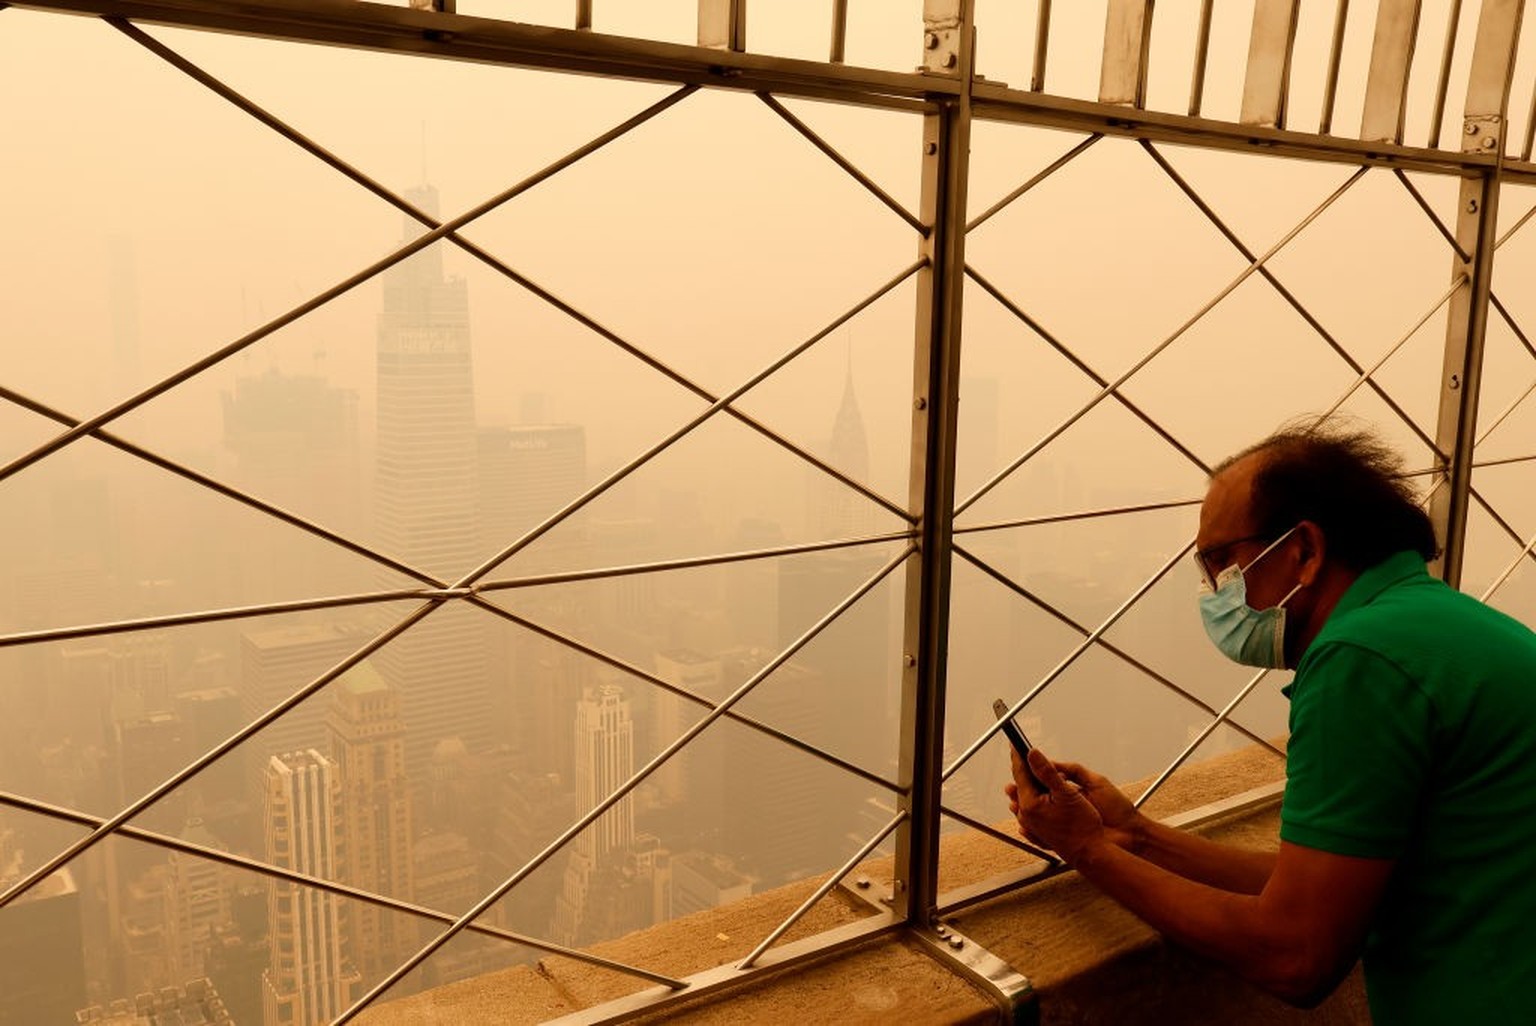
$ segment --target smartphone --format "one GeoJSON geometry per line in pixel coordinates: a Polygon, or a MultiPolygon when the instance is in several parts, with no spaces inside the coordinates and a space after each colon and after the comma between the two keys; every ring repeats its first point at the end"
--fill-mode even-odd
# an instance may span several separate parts
{"type": "MultiPolygon", "coordinates": [[[[1007,716],[1008,704],[1000,699],[996,699],[993,704],[994,715],[1002,722],[1002,730],[1028,769],[1028,754],[1033,746],[1011,716],[1007,716]]],[[[1028,771],[1029,778],[1038,793],[1045,793],[1049,790],[1035,777],[1032,771],[1028,771]]]]}

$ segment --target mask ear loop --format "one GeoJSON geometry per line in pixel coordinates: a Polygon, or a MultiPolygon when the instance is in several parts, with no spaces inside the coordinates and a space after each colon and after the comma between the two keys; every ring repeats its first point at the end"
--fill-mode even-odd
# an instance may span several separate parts
{"type": "Polygon", "coordinates": [[[1289,529],[1263,549],[1258,555],[1245,566],[1238,567],[1244,574],[1278,546],[1299,528],[1299,523],[1289,529]]]}

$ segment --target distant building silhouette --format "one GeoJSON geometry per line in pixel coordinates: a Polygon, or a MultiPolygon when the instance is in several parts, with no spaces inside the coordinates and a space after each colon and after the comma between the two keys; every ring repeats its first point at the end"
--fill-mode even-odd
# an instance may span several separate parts
{"type": "MultiPolygon", "coordinates": [[[[444,277],[441,247],[433,245],[383,274],[383,303],[377,330],[377,377],[376,520],[380,544],[392,556],[450,583],[475,568],[478,554],[478,457],[467,285],[463,279],[444,277]]],[[[380,651],[376,662],[385,679],[398,688],[407,725],[406,760],[413,777],[424,768],[437,741],[458,736],[473,750],[485,747],[492,738],[483,613],[448,607],[433,614],[380,651]]],[[[424,186],[405,191],[407,200],[435,216],[438,212],[437,190],[424,186]]],[[[402,239],[413,238],[424,230],[413,219],[404,219],[402,239]]]]}

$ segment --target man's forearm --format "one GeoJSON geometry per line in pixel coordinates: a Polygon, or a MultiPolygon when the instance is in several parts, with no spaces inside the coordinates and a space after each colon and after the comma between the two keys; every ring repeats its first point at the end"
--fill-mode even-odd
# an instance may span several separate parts
{"type": "Polygon", "coordinates": [[[1237,848],[1219,844],[1189,832],[1147,820],[1132,832],[1130,852],[1181,877],[1213,887],[1242,894],[1259,894],[1273,872],[1275,853],[1237,848]]]}
{"type": "MultiPolygon", "coordinates": [[[[1072,860],[1073,867],[1089,881],[1174,942],[1228,966],[1249,981],[1291,1002],[1309,1001],[1316,986],[1316,970],[1306,966],[1306,942],[1286,933],[1283,924],[1264,914],[1258,895],[1202,881],[1108,843],[1093,846],[1072,860]]],[[[1153,847],[1191,869],[1209,868],[1218,879],[1244,883],[1252,871],[1251,860],[1240,859],[1233,863],[1209,858],[1204,847],[1220,848],[1206,841],[1193,846],[1158,833],[1153,847]]]]}

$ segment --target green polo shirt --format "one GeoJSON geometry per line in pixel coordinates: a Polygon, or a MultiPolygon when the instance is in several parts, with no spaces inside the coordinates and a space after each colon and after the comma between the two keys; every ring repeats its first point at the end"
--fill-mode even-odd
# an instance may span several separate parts
{"type": "Polygon", "coordinates": [[[1373,921],[1363,958],[1372,1013],[1377,1026],[1405,1023],[1536,1023],[1536,636],[1526,626],[1429,576],[1419,555],[1401,551],[1358,576],[1303,656],[1289,688],[1291,733],[1280,836],[1287,842],[1343,855],[1396,859],[1394,874],[1373,921]]]}

